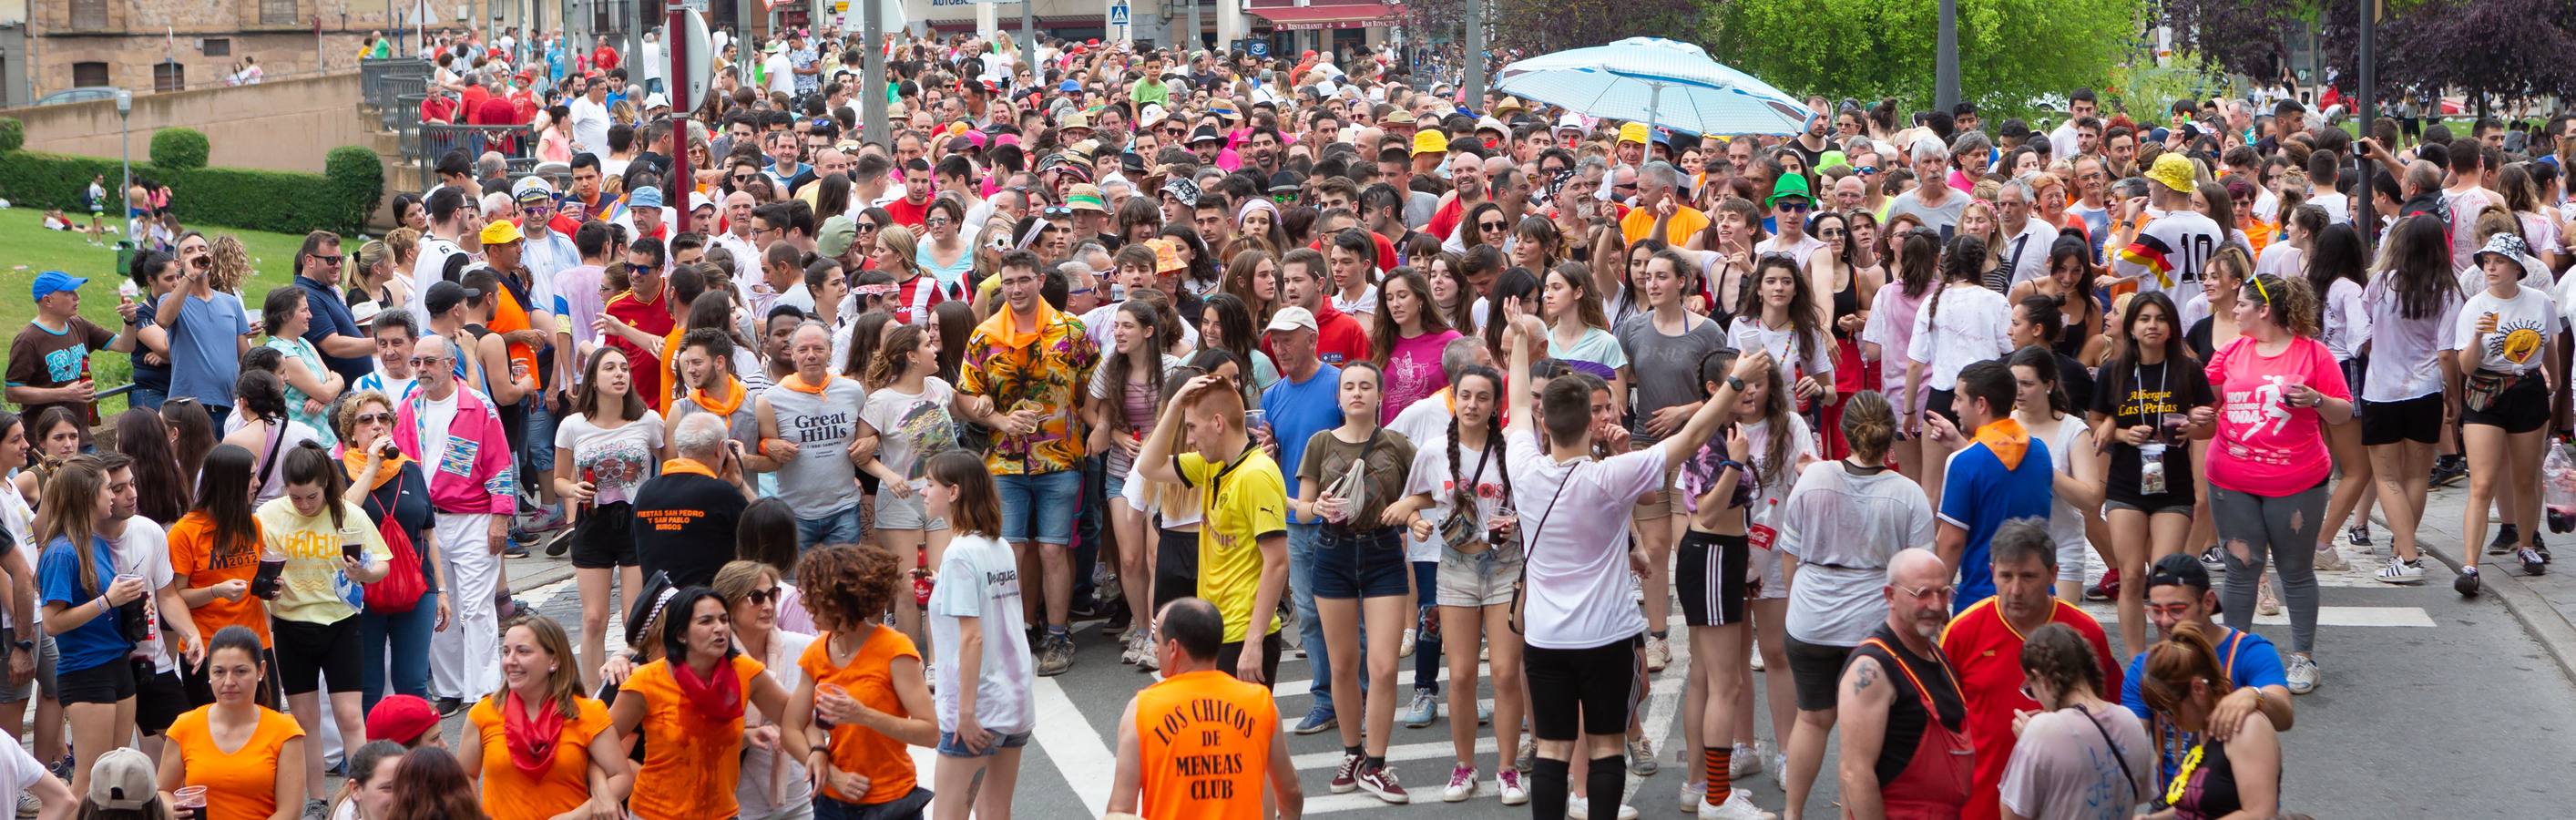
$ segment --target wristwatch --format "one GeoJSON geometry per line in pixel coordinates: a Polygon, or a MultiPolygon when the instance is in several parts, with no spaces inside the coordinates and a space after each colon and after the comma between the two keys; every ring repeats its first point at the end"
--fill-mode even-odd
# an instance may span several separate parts
{"type": "Polygon", "coordinates": [[[14,641],[12,645],[19,651],[32,651],[36,646],[35,641],[22,639],[14,641]]]}
{"type": "Polygon", "coordinates": [[[1726,386],[1730,389],[1740,393],[1744,392],[1747,388],[1746,383],[1738,376],[1730,374],[1727,379],[1726,386]]]}

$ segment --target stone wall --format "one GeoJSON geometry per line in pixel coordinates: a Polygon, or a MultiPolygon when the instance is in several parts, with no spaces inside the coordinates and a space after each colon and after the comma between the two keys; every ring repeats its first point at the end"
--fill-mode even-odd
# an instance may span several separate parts
{"type": "MultiPolygon", "coordinates": [[[[189,127],[205,132],[211,144],[210,165],[321,173],[328,150],[343,145],[370,145],[376,119],[361,115],[359,78],[356,72],[330,76],[267,81],[256,85],[134,96],[131,116],[132,156],[137,163],[147,160],[150,134],[162,127],[189,127]]],[[[24,121],[29,150],[108,157],[120,156],[121,124],[112,99],[0,111],[24,121]]]]}

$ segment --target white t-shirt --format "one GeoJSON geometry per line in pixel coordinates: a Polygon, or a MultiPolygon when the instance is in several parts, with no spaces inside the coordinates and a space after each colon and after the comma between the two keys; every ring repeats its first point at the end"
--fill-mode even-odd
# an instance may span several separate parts
{"type": "Polygon", "coordinates": [[[2360,346],[2370,337],[2370,316],[2363,303],[2362,285],[2347,278],[2338,277],[2329,286],[2324,298],[2324,317],[2321,339],[2339,362],[2349,360],[2358,355],[2360,346]]]}
{"type": "Polygon", "coordinates": [[[442,280],[447,257],[465,253],[454,241],[433,236],[424,236],[420,243],[415,265],[411,273],[413,285],[405,305],[416,321],[424,321],[428,315],[425,304],[425,297],[430,285],[442,280]]]}
{"type": "Polygon", "coordinates": [[[1376,312],[1379,302],[1379,294],[1377,285],[1368,285],[1357,298],[1346,298],[1341,290],[1337,288],[1331,293],[1332,303],[1336,310],[1354,317],[1371,316],[1376,312]]]}
{"type": "MultiPolygon", "coordinates": [[[[1503,473],[1510,454],[1503,452],[1504,440],[1489,433],[1490,454],[1484,449],[1471,450],[1460,445],[1455,465],[1448,455],[1451,445],[1445,412],[1429,417],[1442,420],[1441,427],[1421,437],[1402,431],[1396,431],[1418,444],[1405,491],[1408,495],[1429,494],[1435,505],[1421,512],[1422,517],[1436,526],[1447,519],[1456,508],[1456,478],[1464,477],[1476,500],[1476,519],[1479,526],[1505,508],[1503,473]]],[[[1414,562],[1440,560],[1443,538],[1436,530],[1431,538],[1415,543],[1408,533],[1408,558],[1414,562]]],[[[1446,402],[1424,401],[1414,404],[1441,406],[1446,402]]]]}
{"type": "Polygon", "coordinates": [[[1523,518],[1522,533],[1526,550],[1524,615],[1527,645],[1549,649],[1590,649],[1629,639],[1649,628],[1641,609],[1630,602],[1632,582],[1627,566],[1625,516],[1638,498],[1663,486],[1666,464],[1665,447],[1650,447],[1598,461],[1583,459],[1560,463],[1543,450],[1534,434],[1525,429],[1506,434],[1513,479],[1513,505],[1523,518]]]}
{"type": "Polygon", "coordinates": [[[2059,229],[2038,219],[2029,219],[2019,234],[2002,238],[2002,247],[1996,249],[2004,264],[2010,266],[2011,273],[2010,284],[2015,285],[2047,275],[2051,247],[2055,241],[2059,229]]]}
{"type": "Polygon", "coordinates": [[[1016,555],[1006,543],[982,534],[958,534],[945,551],[928,608],[933,648],[937,651],[935,704],[941,731],[953,731],[957,724],[958,663],[955,653],[960,641],[960,618],[978,618],[984,646],[978,690],[978,722],[989,730],[1008,734],[1033,730],[1034,712],[1029,693],[1034,682],[1033,664],[1024,631],[1018,628],[1022,595],[1016,555]]]}
{"type": "Polygon", "coordinates": [[[458,411],[458,398],[463,389],[460,385],[445,400],[423,397],[419,419],[418,445],[421,450],[419,462],[425,465],[441,464],[449,437],[448,432],[458,411]]]}
{"type": "Polygon", "coordinates": [[[2307,202],[2325,210],[2329,216],[2329,224],[2348,224],[2350,220],[2350,203],[2348,195],[2338,192],[2323,192],[2312,196],[2307,202]]]}
{"type": "Polygon", "coordinates": [[[640,485],[656,473],[659,463],[652,453],[665,442],[665,426],[658,412],[647,409],[642,416],[612,428],[602,429],[582,414],[571,414],[560,420],[552,446],[572,453],[573,481],[592,481],[597,494],[594,504],[607,504],[631,501],[640,485]]]}
{"type": "Polygon", "coordinates": [[[2362,294],[2370,328],[2371,362],[2365,375],[2362,400],[2376,402],[2394,402],[2442,392],[2443,376],[2437,353],[2456,348],[2453,332],[2463,301],[2456,292],[2441,295],[2442,308],[2422,318],[2408,318],[2403,311],[2404,301],[2395,289],[2396,270],[2386,270],[2375,275],[2362,294]]]}
{"type": "Polygon", "coordinates": [[[574,99],[568,106],[573,141],[577,144],[577,151],[591,153],[604,159],[608,150],[608,132],[614,122],[604,103],[594,102],[585,94],[574,99]]]}
{"type": "Polygon", "coordinates": [[[1791,588],[1786,622],[1787,634],[1803,642],[1833,646],[1857,646],[1885,619],[1886,605],[1882,595],[1886,564],[1898,549],[1932,544],[1935,517],[1921,486],[1892,469],[1865,476],[1853,474],[1841,461],[1812,463],[1799,475],[1775,519],[1781,550],[1802,562],[1791,588]]]}
{"type": "Polygon", "coordinates": [[[35,759],[31,753],[17,743],[0,744],[9,747],[6,751],[0,751],[0,800],[5,800],[7,805],[15,806],[20,795],[24,794],[40,778],[48,776],[46,768],[35,759]]]}
{"type": "Polygon", "coordinates": [[[1756,316],[1738,316],[1729,332],[1730,344],[1742,351],[1761,350],[1770,353],[1784,383],[1793,383],[1798,376],[1815,376],[1828,385],[1832,382],[1835,346],[1821,333],[1810,334],[1806,339],[1799,339],[1794,325],[1778,329],[1771,328],[1756,316]]]}
{"type": "Polygon", "coordinates": [[[2187,209],[2157,214],[2138,231],[2129,248],[2107,249],[2115,275],[2136,278],[2140,292],[2164,290],[2196,291],[2203,266],[2229,239],[2228,234],[2207,216],[2187,209]]]}
{"type": "Polygon", "coordinates": [[[168,555],[166,530],[158,523],[137,514],[127,520],[123,538],[112,541],[113,557],[117,573],[139,575],[144,579],[147,590],[142,599],[147,617],[147,637],[137,643],[134,656],[152,660],[157,672],[175,672],[176,668],[172,653],[165,643],[157,592],[171,582],[174,573],[168,555]]]}
{"type": "Polygon", "coordinates": [[[2529,287],[2519,287],[2511,300],[2498,297],[2490,290],[2481,290],[2470,296],[2456,317],[2451,349],[2476,352],[2476,369],[2525,375],[2538,368],[2557,328],[2558,315],[2554,302],[2547,292],[2529,287]],[[2481,334],[2477,326],[2489,314],[2496,315],[2497,323],[2494,332],[2481,334]]]}
{"type": "Polygon", "coordinates": [[[860,417],[880,435],[875,458],[896,473],[911,479],[924,478],[923,464],[929,457],[956,447],[955,430],[949,408],[955,394],[953,388],[940,377],[925,377],[920,393],[909,394],[897,392],[890,386],[870,392],[860,417]]]}
{"type": "Polygon", "coordinates": [[[2073,708],[2033,715],[2021,732],[2004,771],[1999,790],[2002,804],[2019,816],[2099,820],[2126,820],[2137,806],[2155,795],[2151,779],[2157,772],[2154,747],[2139,720],[2126,709],[2110,703],[2089,716],[2073,708]],[[2106,732],[2124,766],[2108,756],[2114,749],[2105,741],[2106,732]]]}
{"type": "Polygon", "coordinates": [[[1755,244],[1753,251],[1756,258],[1764,253],[1781,252],[1790,254],[1800,269],[1804,271],[1811,255],[1816,251],[1825,247],[1825,243],[1815,237],[1802,235],[1799,241],[1793,245],[1785,244],[1781,235],[1776,234],[1755,244]]]}
{"type": "Polygon", "coordinates": [[[2011,306],[2004,296],[1982,286],[1949,286],[1927,295],[1916,315],[1912,339],[1907,355],[1911,361],[1928,365],[1923,383],[1932,390],[1954,389],[1959,371],[1970,363],[2007,356],[2012,349],[2008,336],[2011,306]]]}
{"type": "Polygon", "coordinates": [[[792,96],[795,92],[794,66],[784,51],[771,55],[764,61],[763,68],[768,90],[792,96]]]}

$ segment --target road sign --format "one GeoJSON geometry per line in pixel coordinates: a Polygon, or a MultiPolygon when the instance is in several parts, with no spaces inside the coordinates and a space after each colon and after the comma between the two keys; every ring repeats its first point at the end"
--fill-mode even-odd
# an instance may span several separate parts
{"type": "Polygon", "coordinates": [[[1248,50],[1251,56],[1258,58],[1267,58],[1269,55],[1269,47],[1266,41],[1255,40],[1248,43],[1248,50]]]}
{"type": "Polygon", "coordinates": [[[674,101],[674,109],[684,111],[695,107],[706,99],[711,81],[714,52],[709,31],[700,12],[693,9],[682,12],[684,30],[676,35],[685,38],[686,64],[683,70],[686,84],[674,83],[675,90],[685,88],[685,95],[674,101]]]}
{"type": "Polygon", "coordinates": [[[1124,26],[1130,24],[1130,5],[1122,0],[1109,6],[1109,24],[1115,26],[1124,26]]]}

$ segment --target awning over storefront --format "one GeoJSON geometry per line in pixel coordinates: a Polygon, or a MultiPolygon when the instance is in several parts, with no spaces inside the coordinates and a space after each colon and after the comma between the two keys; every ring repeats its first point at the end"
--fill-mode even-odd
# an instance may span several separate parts
{"type": "Polygon", "coordinates": [[[1298,31],[1366,28],[1393,24],[1397,9],[1395,5],[1380,3],[1346,4],[1281,7],[1253,7],[1248,11],[1270,22],[1273,31],[1298,31]]]}

